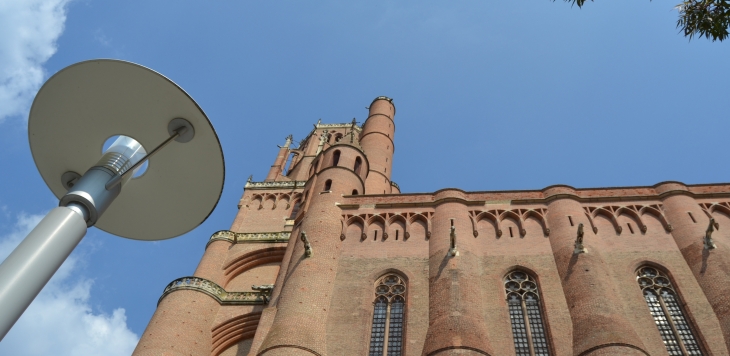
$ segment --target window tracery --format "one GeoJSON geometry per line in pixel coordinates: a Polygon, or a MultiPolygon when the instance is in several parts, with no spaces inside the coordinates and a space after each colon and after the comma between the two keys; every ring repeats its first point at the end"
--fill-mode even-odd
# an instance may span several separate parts
{"type": "Polygon", "coordinates": [[[523,271],[517,270],[506,275],[504,279],[504,285],[507,296],[507,301],[515,347],[516,356],[548,356],[550,355],[541,307],[537,283],[533,278],[523,271]]]}
{"type": "Polygon", "coordinates": [[[703,355],[693,331],[682,309],[680,300],[669,278],[656,268],[646,266],[637,270],[637,281],[641,289],[650,312],[656,324],[660,334],[670,356],[679,355],[703,355]]]}
{"type": "Polygon", "coordinates": [[[404,332],[405,310],[406,283],[401,277],[395,274],[387,274],[379,279],[376,283],[375,288],[375,294],[373,320],[371,330],[371,335],[369,356],[401,356],[403,349],[403,338],[404,332]]]}

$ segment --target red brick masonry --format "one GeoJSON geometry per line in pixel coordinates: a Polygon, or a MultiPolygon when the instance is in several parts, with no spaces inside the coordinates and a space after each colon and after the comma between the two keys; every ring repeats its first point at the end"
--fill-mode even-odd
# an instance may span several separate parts
{"type": "Polygon", "coordinates": [[[539,190],[466,192],[448,188],[431,193],[405,194],[390,180],[394,153],[395,111],[391,98],[377,97],[370,106],[370,115],[362,128],[351,124],[318,124],[297,148],[280,148],[265,182],[247,182],[237,216],[229,230],[214,235],[194,275],[204,284],[180,283],[168,287],[139,343],[134,355],[369,355],[375,281],[387,273],[398,273],[407,283],[403,355],[516,355],[503,277],[517,268],[531,275],[539,285],[540,303],[551,355],[668,355],[667,350],[637,281],[636,272],[642,266],[652,266],[668,276],[681,301],[683,310],[704,355],[729,355],[730,340],[730,184],[688,185],[674,181],[647,187],[578,189],[560,185],[539,190]],[[718,225],[711,236],[717,248],[707,250],[702,242],[712,217],[718,225]],[[583,244],[587,253],[573,253],[579,224],[584,226],[583,244]],[[274,285],[272,292],[251,291],[251,285],[274,285]],[[452,257],[450,233],[453,222],[457,255],[452,257]],[[288,173],[282,171],[293,153],[288,173]]]}

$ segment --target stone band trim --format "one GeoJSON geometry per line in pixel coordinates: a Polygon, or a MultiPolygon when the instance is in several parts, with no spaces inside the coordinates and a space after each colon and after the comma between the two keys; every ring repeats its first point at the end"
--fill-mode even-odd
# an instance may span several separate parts
{"type": "Polygon", "coordinates": [[[167,285],[158,301],[158,305],[166,296],[173,292],[180,290],[191,290],[203,293],[208,295],[215,299],[221,305],[264,305],[268,304],[271,290],[265,290],[249,292],[228,292],[217,284],[209,280],[202,278],[189,276],[176,279],[167,285]]]}
{"type": "MultiPolygon", "coordinates": [[[[328,124],[324,124],[318,123],[315,128],[343,128],[347,129],[352,128],[352,123],[344,123],[328,124]]],[[[359,132],[363,129],[359,126],[355,125],[355,131],[359,132]]]]}
{"type": "Polygon", "coordinates": [[[227,230],[222,230],[213,234],[206,246],[207,247],[212,242],[218,240],[228,241],[232,243],[283,243],[288,242],[291,234],[289,231],[256,233],[238,233],[227,230]]]}
{"type": "Polygon", "coordinates": [[[250,189],[254,190],[263,189],[293,189],[304,188],[306,181],[286,181],[264,182],[255,182],[247,181],[243,189],[250,189]]]}

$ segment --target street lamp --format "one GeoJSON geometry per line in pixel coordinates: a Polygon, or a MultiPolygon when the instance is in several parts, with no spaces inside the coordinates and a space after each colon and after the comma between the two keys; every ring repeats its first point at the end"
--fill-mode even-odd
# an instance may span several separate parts
{"type": "Polygon", "coordinates": [[[193,229],[205,221],[217,204],[222,192],[225,171],[222,151],[216,134],[207,117],[191,97],[172,81],[152,70],[130,62],[104,59],[81,62],[63,69],[50,78],[38,92],[31,108],[28,126],[29,141],[35,163],[46,184],[60,201],[59,206],[50,211],[0,266],[0,341],[84,236],[88,227],[95,226],[111,234],[138,240],[159,240],[179,236],[193,229]],[[103,153],[102,148],[107,140],[116,136],[116,141],[103,153]],[[140,177],[133,177],[145,162],[149,165],[140,177]]]}

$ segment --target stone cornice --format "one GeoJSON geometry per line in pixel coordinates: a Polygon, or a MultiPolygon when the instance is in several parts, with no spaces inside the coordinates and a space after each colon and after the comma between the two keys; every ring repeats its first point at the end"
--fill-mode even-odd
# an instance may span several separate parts
{"type": "Polygon", "coordinates": [[[212,242],[217,240],[221,240],[233,243],[284,243],[289,241],[291,232],[286,231],[278,232],[248,233],[238,233],[227,230],[222,230],[213,234],[209,240],[208,245],[212,242]]]}
{"type": "Polygon", "coordinates": [[[158,301],[158,305],[166,296],[173,292],[180,290],[192,290],[206,294],[212,297],[221,305],[263,305],[268,304],[271,289],[263,289],[259,291],[245,292],[228,292],[217,284],[207,279],[190,276],[176,279],[167,285],[158,301]]]}
{"type": "Polygon", "coordinates": [[[289,189],[287,190],[295,189],[304,188],[306,181],[285,181],[263,182],[257,182],[247,181],[243,189],[249,189],[253,190],[266,189],[268,190],[273,189],[289,189]]]}
{"type": "Polygon", "coordinates": [[[468,192],[452,188],[444,189],[431,193],[412,193],[395,195],[385,194],[347,196],[345,201],[337,205],[342,209],[357,209],[363,206],[383,208],[433,207],[448,201],[458,201],[470,206],[475,206],[488,204],[493,201],[508,201],[510,205],[524,205],[547,204],[556,199],[571,199],[583,203],[596,203],[652,201],[659,202],[670,196],[679,194],[688,196],[698,199],[716,199],[723,200],[730,199],[730,184],[721,184],[686,185],[686,190],[678,189],[669,189],[661,192],[655,189],[659,184],[652,187],[632,187],[576,189],[568,186],[551,186],[541,190],[507,191],[480,191],[468,192]],[[566,187],[565,192],[544,193],[549,189],[557,188],[566,187]],[[443,193],[447,191],[457,192],[452,196],[443,193]]]}
{"type": "MultiPolygon", "coordinates": [[[[334,128],[352,128],[352,123],[346,123],[326,124],[321,124],[321,123],[315,125],[317,129],[322,128],[327,128],[325,129],[334,128]]],[[[355,126],[355,131],[360,132],[361,132],[362,128],[356,125],[355,126]]]]}

